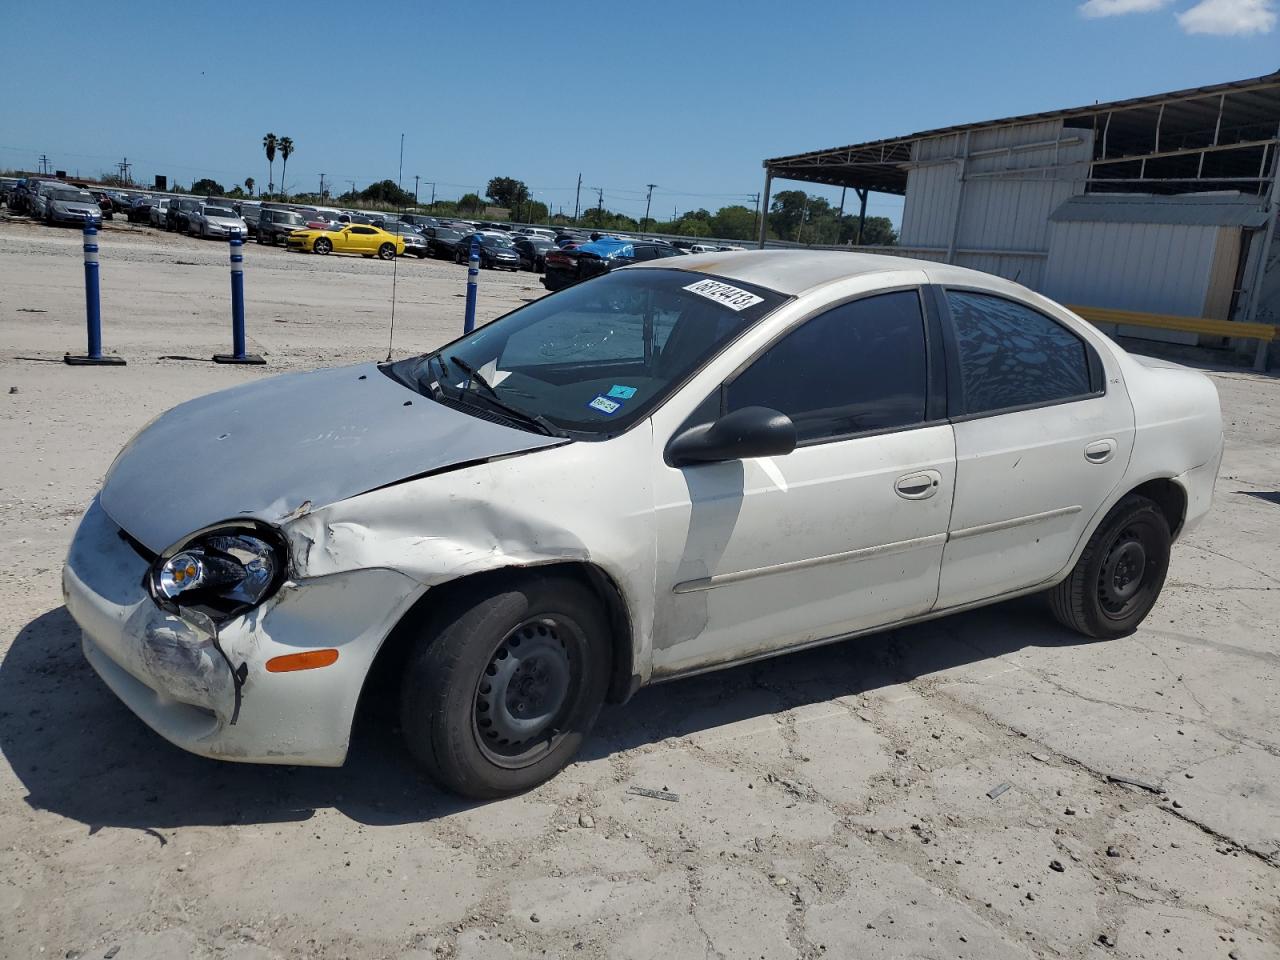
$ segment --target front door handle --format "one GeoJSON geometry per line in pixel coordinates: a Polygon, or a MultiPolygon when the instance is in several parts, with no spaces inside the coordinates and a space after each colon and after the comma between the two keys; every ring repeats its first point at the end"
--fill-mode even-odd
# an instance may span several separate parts
{"type": "Polygon", "coordinates": [[[894,486],[895,492],[902,498],[912,500],[920,500],[930,498],[938,491],[942,478],[940,472],[933,470],[926,470],[903,476],[897,479],[894,486]]]}
{"type": "Polygon", "coordinates": [[[1100,464],[1108,462],[1114,455],[1117,445],[1115,440],[1107,438],[1095,441],[1088,444],[1084,449],[1085,459],[1091,463],[1100,464]]]}

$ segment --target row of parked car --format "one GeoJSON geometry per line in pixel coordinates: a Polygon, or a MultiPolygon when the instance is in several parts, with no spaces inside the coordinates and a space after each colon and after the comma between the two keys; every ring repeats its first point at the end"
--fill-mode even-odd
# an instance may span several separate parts
{"type": "Polygon", "coordinates": [[[50,223],[82,223],[93,216],[108,219],[121,212],[130,221],[206,239],[226,239],[235,231],[261,244],[284,245],[289,249],[318,254],[343,253],[388,259],[408,255],[467,262],[473,239],[477,241],[481,268],[487,269],[529,270],[543,275],[542,284],[549,290],[557,290],[629,263],[735,248],[694,241],[647,239],[542,227],[447,219],[419,214],[352,210],[243,200],[154,195],[146,192],[96,191],[63,181],[29,179],[0,183],[0,199],[13,210],[50,223]]]}

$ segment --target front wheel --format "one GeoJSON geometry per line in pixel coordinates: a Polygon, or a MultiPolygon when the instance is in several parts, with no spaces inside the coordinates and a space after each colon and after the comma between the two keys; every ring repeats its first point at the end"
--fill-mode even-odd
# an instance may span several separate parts
{"type": "Polygon", "coordinates": [[[390,243],[383,243],[378,250],[378,257],[383,260],[391,260],[395,258],[396,254],[395,246],[390,243]]]}
{"type": "Polygon", "coordinates": [[[1166,576],[1170,557],[1171,535],[1167,519],[1158,505],[1142,495],[1131,494],[1122,499],[1107,515],[1089,540],[1080,558],[1068,577],[1048,592],[1052,613],[1063,625],[1087,636],[1100,639],[1116,638],[1131,633],[1146,617],[1158,599],[1166,576]]]}
{"type": "Polygon", "coordinates": [[[578,581],[561,576],[534,573],[457,597],[430,615],[410,659],[401,689],[401,723],[408,749],[438,783],[468,798],[491,799],[523,792],[551,778],[572,760],[588,734],[604,701],[611,667],[611,648],[607,620],[596,597],[578,581]]]}
{"type": "Polygon", "coordinates": [[[313,252],[323,255],[329,254],[332,249],[332,243],[326,238],[323,237],[316,239],[313,245],[313,252]]]}

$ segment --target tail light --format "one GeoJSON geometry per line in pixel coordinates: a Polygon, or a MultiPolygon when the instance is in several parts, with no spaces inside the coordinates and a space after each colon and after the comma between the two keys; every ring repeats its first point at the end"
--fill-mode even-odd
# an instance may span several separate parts
{"type": "Polygon", "coordinates": [[[563,251],[547,251],[545,258],[545,265],[549,268],[554,267],[564,269],[572,269],[574,265],[574,258],[570,257],[563,251]]]}

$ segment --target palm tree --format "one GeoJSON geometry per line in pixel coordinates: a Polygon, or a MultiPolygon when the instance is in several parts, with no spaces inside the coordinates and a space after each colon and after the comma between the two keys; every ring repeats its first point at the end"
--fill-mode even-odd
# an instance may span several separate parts
{"type": "Polygon", "coordinates": [[[272,192],[274,188],[272,173],[274,160],[276,153],[277,139],[274,133],[270,132],[263,137],[263,145],[269,164],[269,172],[268,193],[272,192]]]}
{"type": "Polygon", "coordinates": [[[244,184],[246,190],[250,196],[253,196],[254,188],[256,183],[253,177],[245,177],[244,184]]]}
{"type": "Polygon", "coordinates": [[[279,149],[282,159],[282,173],[281,194],[286,193],[286,180],[287,162],[290,156],[294,151],[294,145],[292,139],[286,136],[281,138],[278,142],[279,149]]]}

